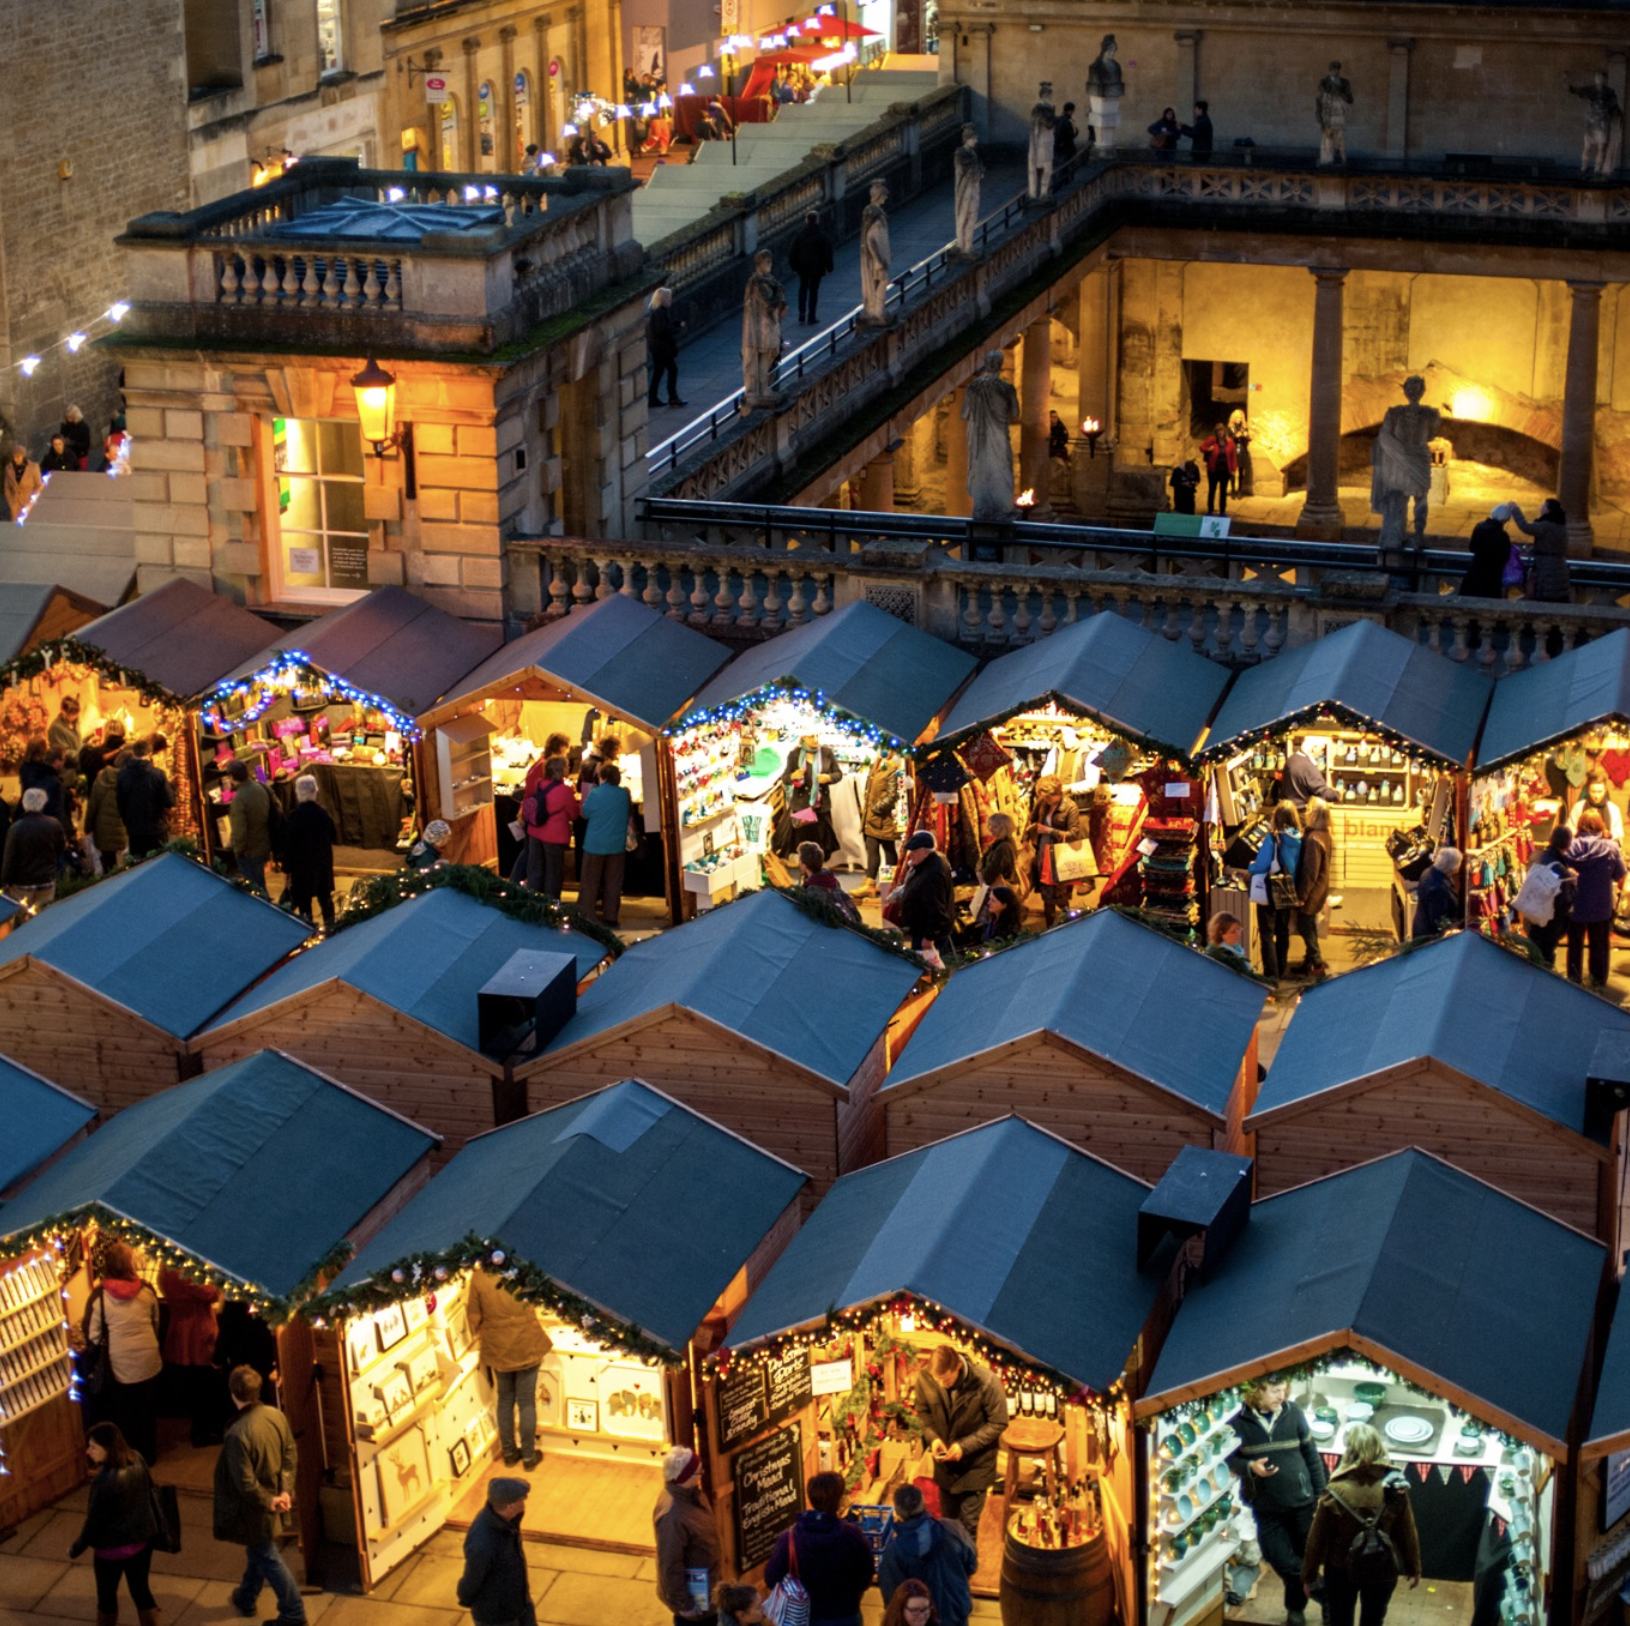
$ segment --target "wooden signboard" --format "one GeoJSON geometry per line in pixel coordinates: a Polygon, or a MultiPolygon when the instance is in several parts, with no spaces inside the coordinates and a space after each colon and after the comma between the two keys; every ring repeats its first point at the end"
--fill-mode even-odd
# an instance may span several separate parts
{"type": "Polygon", "coordinates": [[[732,1467],[738,1568],[745,1571],[768,1560],[779,1535],[793,1524],[804,1506],[801,1434],[797,1425],[779,1430],[741,1451],[735,1458],[732,1467]]]}
{"type": "Polygon", "coordinates": [[[738,1364],[715,1388],[718,1423],[718,1448],[727,1452],[746,1442],[768,1425],[768,1414],[765,1398],[765,1369],[757,1364],[738,1364]]]}
{"type": "Polygon", "coordinates": [[[764,1365],[765,1378],[767,1422],[778,1422],[811,1403],[813,1396],[808,1352],[802,1348],[791,1350],[764,1365]]]}

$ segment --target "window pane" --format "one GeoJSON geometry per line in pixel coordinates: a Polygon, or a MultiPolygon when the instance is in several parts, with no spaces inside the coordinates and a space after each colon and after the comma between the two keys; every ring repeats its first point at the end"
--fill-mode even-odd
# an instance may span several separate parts
{"type": "Polygon", "coordinates": [[[323,487],[326,500],[326,529],[331,532],[366,533],[367,527],[364,512],[363,487],[359,484],[344,482],[325,482],[323,487]]]}
{"type": "Polygon", "coordinates": [[[341,0],[317,0],[317,15],[320,68],[323,73],[333,72],[343,68],[341,34],[341,0]]]}
{"type": "Polygon", "coordinates": [[[319,453],[321,472],[325,475],[351,475],[361,479],[363,472],[363,449],[358,427],[354,422],[322,421],[314,425],[319,453]]]}
{"type": "Polygon", "coordinates": [[[284,531],[317,531],[321,529],[321,512],[318,482],[312,479],[296,477],[280,482],[281,523],[284,531]]]}
{"type": "Polygon", "coordinates": [[[308,421],[293,419],[273,419],[274,465],[280,472],[297,473],[316,473],[318,468],[315,430],[318,426],[308,421]]]}

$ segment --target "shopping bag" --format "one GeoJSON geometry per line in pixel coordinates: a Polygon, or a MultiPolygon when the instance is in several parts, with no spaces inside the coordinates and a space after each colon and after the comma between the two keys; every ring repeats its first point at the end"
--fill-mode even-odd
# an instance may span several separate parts
{"type": "Polygon", "coordinates": [[[182,1550],[182,1532],[176,1487],[169,1484],[150,1484],[151,1506],[156,1528],[152,1541],[153,1549],[164,1553],[177,1554],[182,1550]]]}
{"type": "Polygon", "coordinates": [[[1059,883],[1074,883],[1096,878],[1099,872],[1090,840],[1082,839],[1074,841],[1056,841],[1052,846],[1053,871],[1059,883]]]}

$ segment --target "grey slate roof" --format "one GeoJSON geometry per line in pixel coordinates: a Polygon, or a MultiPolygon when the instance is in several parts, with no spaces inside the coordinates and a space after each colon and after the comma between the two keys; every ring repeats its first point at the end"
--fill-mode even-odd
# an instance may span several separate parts
{"type": "Polygon", "coordinates": [[[17,1182],[47,1161],[97,1115],[98,1108],[10,1060],[0,1056],[0,1191],[17,1182]]]}
{"type": "Polygon", "coordinates": [[[1613,721],[1630,722],[1630,630],[1620,628],[1598,639],[1501,679],[1494,685],[1478,753],[1478,770],[1487,770],[1524,757],[1597,724],[1613,721]]]}

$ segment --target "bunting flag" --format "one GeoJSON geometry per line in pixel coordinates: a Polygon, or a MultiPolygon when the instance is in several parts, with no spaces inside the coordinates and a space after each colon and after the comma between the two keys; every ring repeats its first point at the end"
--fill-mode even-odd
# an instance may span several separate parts
{"type": "Polygon", "coordinates": [[[1459,1464],[1459,1470],[1463,1483],[1469,1484],[1472,1476],[1477,1470],[1476,1465],[1459,1464]]]}
{"type": "Polygon", "coordinates": [[[1339,1453],[1320,1453],[1325,1467],[1327,1474],[1333,1474],[1340,1460],[1339,1453]]]}
{"type": "Polygon", "coordinates": [[[1506,1534],[1507,1524],[1505,1520],[1498,1515],[1492,1515],[1493,1528],[1497,1539],[1503,1540],[1506,1534]]]}
{"type": "Polygon", "coordinates": [[[1421,1479],[1422,1483],[1426,1483],[1432,1464],[1418,1461],[1413,1464],[1418,1477],[1421,1479]]]}
{"type": "Polygon", "coordinates": [[[1436,1468],[1441,1483],[1448,1485],[1452,1479],[1453,1469],[1451,1464],[1445,1464],[1439,1463],[1436,1468]]]}

